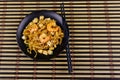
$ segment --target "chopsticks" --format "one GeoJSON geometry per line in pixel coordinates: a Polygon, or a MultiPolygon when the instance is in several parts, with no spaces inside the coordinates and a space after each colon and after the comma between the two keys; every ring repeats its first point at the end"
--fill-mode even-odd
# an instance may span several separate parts
{"type": "MultiPolygon", "coordinates": [[[[69,40],[68,38],[66,49],[66,53],[68,66],[68,72],[71,73],[72,72],[72,68],[71,59],[69,46],[69,40]]],[[[62,2],[61,6],[60,4],[61,10],[61,14],[63,18],[62,19],[63,25],[65,25],[65,23],[63,23],[67,20],[65,20],[65,16],[64,3],[62,2]]]]}

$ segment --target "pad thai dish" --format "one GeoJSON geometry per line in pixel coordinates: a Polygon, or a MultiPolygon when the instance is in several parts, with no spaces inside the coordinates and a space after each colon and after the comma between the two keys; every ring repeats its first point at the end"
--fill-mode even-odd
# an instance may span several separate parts
{"type": "Polygon", "coordinates": [[[31,55],[33,50],[35,52],[35,56],[34,57],[38,56],[36,55],[38,54],[51,55],[53,54],[53,50],[58,46],[56,45],[60,45],[62,42],[62,40],[64,36],[64,34],[61,28],[59,27],[61,26],[58,26],[55,20],[50,18],[46,18],[43,16],[38,17],[40,18],[34,18],[26,27],[23,32],[23,34],[22,38],[24,41],[24,42],[27,46],[28,47],[27,50],[31,55]]]}

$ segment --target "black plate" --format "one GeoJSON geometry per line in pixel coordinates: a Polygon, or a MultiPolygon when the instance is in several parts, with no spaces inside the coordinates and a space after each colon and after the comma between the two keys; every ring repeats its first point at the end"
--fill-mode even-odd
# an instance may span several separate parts
{"type": "Polygon", "coordinates": [[[35,11],[25,17],[20,24],[18,28],[16,36],[17,36],[17,40],[18,44],[21,49],[26,55],[30,57],[34,60],[49,60],[54,57],[56,57],[64,48],[65,50],[65,46],[66,47],[69,36],[69,32],[67,24],[65,21],[63,23],[64,18],[63,20],[63,17],[62,17],[56,13],[52,11],[42,10],[40,11],[35,11]],[[24,42],[22,38],[23,34],[22,36],[23,31],[25,28],[29,23],[30,22],[35,18],[41,16],[42,15],[46,18],[50,18],[56,20],[57,25],[59,25],[63,31],[64,33],[64,37],[61,45],[58,45],[54,50],[52,55],[47,55],[47,56],[42,54],[38,54],[36,58],[34,58],[35,54],[34,50],[33,52],[32,50],[32,54],[31,54],[27,52],[27,47],[25,43],[24,45],[24,42]],[[63,25],[64,24],[66,25],[63,25]]]}

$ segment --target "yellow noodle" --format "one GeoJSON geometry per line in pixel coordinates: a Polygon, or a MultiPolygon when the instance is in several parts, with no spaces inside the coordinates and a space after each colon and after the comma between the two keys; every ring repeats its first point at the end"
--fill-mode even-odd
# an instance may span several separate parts
{"type": "MultiPolygon", "coordinates": [[[[50,50],[54,50],[54,49],[59,43],[59,46],[62,42],[62,40],[64,36],[62,29],[61,30],[60,26],[57,25],[55,20],[48,18],[44,18],[46,19],[39,19],[38,21],[32,20],[35,22],[30,22],[24,30],[23,33],[23,37],[24,35],[25,39],[23,39],[25,44],[28,45],[27,51],[31,54],[32,49],[35,53],[35,56],[34,57],[38,56],[36,55],[39,54],[38,50],[47,50],[45,51],[50,50]],[[46,42],[50,41],[52,43],[48,45],[48,43],[46,42]],[[53,33],[55,34],[52,34],[53,33]]],[[[36,18],[35,18],[36,20],[38,19],[36,18]]]]}

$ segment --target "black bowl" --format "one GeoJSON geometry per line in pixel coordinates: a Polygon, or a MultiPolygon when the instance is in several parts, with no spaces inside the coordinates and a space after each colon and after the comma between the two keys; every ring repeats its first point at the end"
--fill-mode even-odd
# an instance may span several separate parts
{"type": "Polygon", "coordinates": [[[30,57],[34,60],[51,60],[49,59],[56,57],[64,48],[65,50],[68,40],[69,36],[69,32],[67,24],[65,21],[62,21],[65,19],[56,13],[52,11],[44,10],[40,10],[42,11],[35,11],[25,17],[20,24],[18,28],[16,36],[18,44],[21,49],[26,55],[30,57]],[[22,40],[23,33],[22,35],[24,28],[25,30],[25,28],[29,23],[30,22],[35,18],[41,16],[42,15],[46,18],[50,18],[56,20],[57,25],[59,25],[63,31],[64,33],[63,41],[62,41],[61,45],[58,45],[54,50],[52,55],[48,55],[38,54],[36,58],[34,58],[35,54],[35,53],[33,50],[31,55],[28,51],[27,53],[27,48],[26,43],[25,45],[23,38],[22,40]]]}

